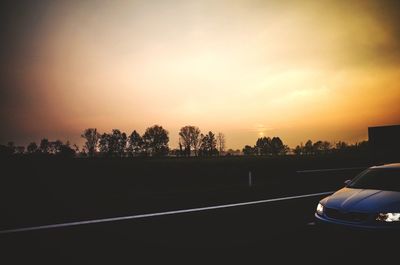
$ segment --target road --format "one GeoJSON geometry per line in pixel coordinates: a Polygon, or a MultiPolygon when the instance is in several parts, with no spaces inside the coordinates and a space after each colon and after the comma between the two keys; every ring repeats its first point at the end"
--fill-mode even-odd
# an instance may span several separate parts
{"type": "Polygon", "coordinates": [[[26,264],[26,262],[37,264],[93,264],[106,263],[110,264],[131,263],[165,263],[182,261],[189,264],[197,262],[217,263],[231,261],[255,262],[262,260],[264,264],[272,260],[276,264],[288,263],[292,261],[318,263],[322,261],[329,262],[391,261],[397,259],[395,255],[399,240],[388,234],[354,231],[324,229],[311,225],[316,204],[324,195],[285,200],[271,201],[267,203],[250,204],[207,210],[142,218],[121,220],[14,233],[0,234],[1,254],[2,264],[26,264]]]}

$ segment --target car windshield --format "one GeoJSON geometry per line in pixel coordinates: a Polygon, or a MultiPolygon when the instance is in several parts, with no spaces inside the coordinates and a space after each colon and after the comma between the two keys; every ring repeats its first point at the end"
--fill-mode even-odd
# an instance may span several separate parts
{"type": "Polygon", "coordinates": [[[348,186],[349,188],[368,189],[384,190],[395,191],[400,191],[400,169],[368,169],[356,177],[348,186]]]}

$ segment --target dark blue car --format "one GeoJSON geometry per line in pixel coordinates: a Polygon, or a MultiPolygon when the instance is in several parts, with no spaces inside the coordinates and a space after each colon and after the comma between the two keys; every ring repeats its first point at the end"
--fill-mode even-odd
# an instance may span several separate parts
{"type": "Polygon", "coordinates": [[[317,223],[331,224],[370,229],[400,229],[400,163],[371,167],[361,173],[352,180],[348,180],[345,187],[320,201],[317,207],[315,215],[317,223]]]}

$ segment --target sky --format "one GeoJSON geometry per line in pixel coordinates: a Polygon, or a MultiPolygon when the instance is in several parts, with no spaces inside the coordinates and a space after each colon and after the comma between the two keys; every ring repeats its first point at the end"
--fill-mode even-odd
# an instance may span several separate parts
{"type": "Polygon", "coordinates": [[[42,138],[69,140],[73,143],[82,144],[81,133],[85,128],[96,128],[103,133],[115,128],[130,133],[135,129],[142,134],[148,126],[159,124],[169,131],[172,149],[177,146],[179,128],[189,124],[197,126],[204,132],[224,132],[228,148],[241,149],[245,144],[253,145],[259,136],[278,136],[291,147],[308,140],[348,141],[352,143],[367,139],[367,126],[400,124],[400,1],[260,1],[256,0],[202,1],[198,0],[130,1],[126,0],[104,1],[18,1],[1,2],[0,30],[3,40],[0,45],[0,143],[11,141],[24,145],[42,138]]]}

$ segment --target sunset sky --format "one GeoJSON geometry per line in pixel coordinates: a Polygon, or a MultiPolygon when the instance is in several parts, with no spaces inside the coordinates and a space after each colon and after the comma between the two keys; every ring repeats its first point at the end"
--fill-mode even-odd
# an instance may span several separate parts
{"type": "Polygon", "coordinates": [[[259,136],[280,136],[285,143],[292,147],[308,139],[353,142],[367,139],[367,126],[400,124],[400,3],[395,1],[216,1],[169,0],[161,1],[57,1],[12,1],[1,5],[0,79],[1,144],[11,141],[24,145],[42,138],[68,140],[81,145],[80,133],[86,128],[95,127],[103,133],[116,127],[130,134],[134,128],[141,133],[151,125],[160,124],[170,132],[170,147],[177,147],[178,129],[185,125],[195,125],[204,131],[225,132],[228,148],[242,148],[245,144],[253,145],[259,136]]]}

